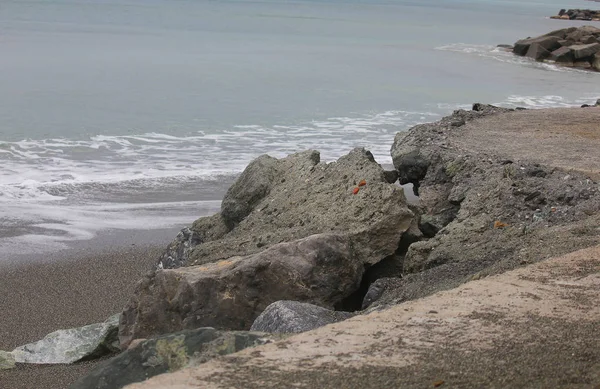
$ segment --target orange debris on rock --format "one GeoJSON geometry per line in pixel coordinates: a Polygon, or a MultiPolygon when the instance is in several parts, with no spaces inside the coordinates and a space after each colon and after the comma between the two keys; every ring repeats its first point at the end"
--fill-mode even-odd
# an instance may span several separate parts
{"type": "Polygon", "coordinates": [[[504,228],[508,226],[508,224],[507,224],[499,221],[495,221],[494,223],[494,227],[495,229],[499,229],[504,228]]]}
{"type": "Polygon", "coordinates": [[[365,181],[364,179],[360,181],[358,185],[360,187],[365,186],[366,184],[366,179],[365,181]]]}
{"type": "Polygon", "coordinates": [[[439,381],[435,381],[433,384],[434,387],[439,387],[445,383],[445,381],[441,380],[437,380],[439,381]]]}
{"type": "Polygon", "coordinates": [[[353,190],[353,194],[356,195],[359,191],[359,187],[355,187],[353,190]]]}

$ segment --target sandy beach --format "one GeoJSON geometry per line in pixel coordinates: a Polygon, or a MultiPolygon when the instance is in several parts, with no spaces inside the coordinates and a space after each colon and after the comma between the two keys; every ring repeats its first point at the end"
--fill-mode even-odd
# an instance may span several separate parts
{"type": "MultiPolygon", "coordinates": [[[[99,322],[120,311],[131,294],[136,281],[155,263],[158,256],[175,234],[176,230],[130,231],[124,234],[104,234],[94,240],[81,242],[73,249],[52,253],[10,259],[0,262],[0,305],[2,313],[0,320],[0,350],[11,350],[17,346],[40,339],[52,331],[99,322]]],[[[44,366],[24,365],[10,371],[0,371],[0,389],[64,389],[99,362],[95,361],[67,366],[44,366]]]]}

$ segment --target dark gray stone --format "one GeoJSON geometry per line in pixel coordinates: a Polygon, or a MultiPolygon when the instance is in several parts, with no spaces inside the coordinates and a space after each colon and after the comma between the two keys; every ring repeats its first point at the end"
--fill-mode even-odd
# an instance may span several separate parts
{"type": "Polygon", "coordinates": [[[156,375],[168,372],[173,372],[185,367],[198,365],[218,356],[234,353],[240,350],[269,342],[271,335],[255,332],[230,332],[218,331],[213,328],[199,328],[158,337],[153,339],[145,340],[115,357],[99,365],[72,385],[70,389],[118,389],[129,384],[143,381],[156,375]]]}
{"type": "Polygon", "coordinates": [[[528,50],[525,56],[529,58],[531,58],[537,61],[542,61],[545,59],[549,58],[551,55],[550,51],[546,50],[541,44],[537,43],[534,43],[530,45],[528,50]]]}
{"type": "Polygon", "coordinates": [[[568,47],[561,47],[551,53],[551,59],[557,62],[562,63],[572,63],[575,59],[571,49],[568,47]]]}
{"type": "Polygon", "coordinates": [[[250,330],[271,333],[298,333],[307,331],[333,323],[347,319],[355,315],[349,312],[345,312],[335,311],[311,304],[294,301],[278,301],[269,305],[255,320],[250,330]]]}
{"type": "Polygon", "coordinates": [[[569,46],[576,60],[591,57],[598,52],[600,52],[600,43],[591,43],[593,44],[577,45],[569,46]]]}
{"type": "Polygon", "coordinates": [[[554,36],[540,36],[542,37],[531,38],[520,40],[515,43],[513,50],[514,53],[521,56],[525,56],[529,49],[532,44],[536,44],[545,49],[549,51],[553,51],[561,46],[558,42],[561,38],[554,36]]]}

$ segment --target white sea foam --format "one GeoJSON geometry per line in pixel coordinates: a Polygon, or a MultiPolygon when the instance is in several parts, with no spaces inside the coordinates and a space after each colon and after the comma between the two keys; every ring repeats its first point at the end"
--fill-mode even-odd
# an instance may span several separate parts
{"type": "Polygon", "coordinates": [[[569,72],[587,74],[593,76],[597,76],[597,74],[585,70],[554,65],[556,64],[545,62],[538,62],[532,59],[515,55],[511,52],[505,49],[490,45],[478,45],[462,43],[455,43],[437,47],[436,50],[455,52],[464,54],[477,56],[502,62],[515,64],[527,67],[536,68],[549,71],[560,72],[569,72]]]}

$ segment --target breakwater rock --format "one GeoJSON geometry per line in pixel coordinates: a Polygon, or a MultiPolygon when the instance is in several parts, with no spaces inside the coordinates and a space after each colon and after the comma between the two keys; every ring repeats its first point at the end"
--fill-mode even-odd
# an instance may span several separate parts
{"type": "Polygon", "coordinates": [[[522,39],[516,42],[512,48],[512,52],[517,55],[527,57],[537,61],[546,61],[554,63],[561,66],[573,67],[587,70],[600,71],[600,28],[592,26],[584,26],[579,28],[573,27],[556,30],[546,34],[537,37],[522,39]]]}
{"type": "Polygon", "coordinates": [[[592,21],[600,21],[600,10],[580,9],[561,9],[558,14],[550,17],[552,19],[569,20],[592,21]]]}

